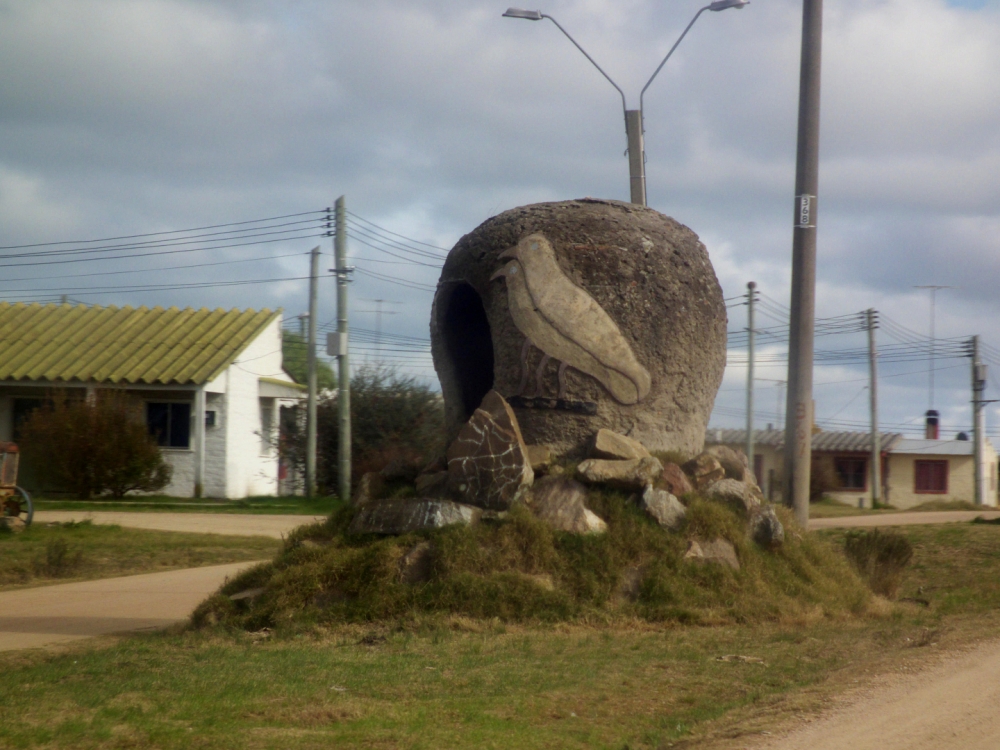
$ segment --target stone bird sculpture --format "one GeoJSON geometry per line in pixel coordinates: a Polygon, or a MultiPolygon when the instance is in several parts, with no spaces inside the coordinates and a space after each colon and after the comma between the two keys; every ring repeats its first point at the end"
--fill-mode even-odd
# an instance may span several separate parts
{"type": "Polygon", "coordinates": [[[650,391],[651,381],[648,371],[640,365],[618,326],[593,298],[569,279],[558,265],[553,248],[544,236],[536,233],[525,237],[516,246],[501,253],[499,259],[509,261],[490,278],[503,278],[507,288],[509,309],[516,326],[527,337],[521,355],[523,371],[519,393],[524,391],[528,378],[526,358],[532,344],[544,354],[536,373],[536,396],[541,394],[543,369],[551,358],[559,361],[559,398],[565,398],[564,374],[567,367],[572,367],[595,378],[622,404],[633,404],[642,400],[650,391]]]}

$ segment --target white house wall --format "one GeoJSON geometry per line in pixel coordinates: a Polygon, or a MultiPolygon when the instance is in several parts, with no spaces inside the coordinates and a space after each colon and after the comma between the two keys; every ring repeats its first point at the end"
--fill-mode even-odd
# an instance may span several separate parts
{"type": "MultiPolygon", "coordinates": [[[[261,406],[259,396],[259,379],[263,377],[289,379],[282,369],[282,349],[280,319],[276,318],[239,356],[227,369],[224,395],[225,409],[223,461],[225,465],[225,497],[236,498],[259,495],[272,495],[278,493],[278,458],[276,449],[261,450],[261,406]]],[[[277,403],[273,412],[277,418],[277,403]]]]}

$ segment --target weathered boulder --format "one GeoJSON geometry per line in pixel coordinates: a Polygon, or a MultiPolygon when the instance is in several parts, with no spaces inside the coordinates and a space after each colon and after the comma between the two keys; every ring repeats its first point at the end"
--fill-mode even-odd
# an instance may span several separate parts
{"type": "Polygon", "coordinates": [[[704,246],[690,229],[652,209],[618,201],[587,199],[518,207],[489,219],[457,243],[444,263],[430,318],[432,354],[444,397],[448,430],[455,435],[492,387],[510,399],[528,443],[551,445],[556,455],[584,456],[592,435],[601,427],[630,435],[653,451],[678,450],[690,456],[701,449],[707,422],[725,366],[726,312],[721,289],[704,246]]]}
{"type": "Polygon", "coordinates": [[[686,508],[675,496],[661,489],[657,489],[651,486],[647,486],[641,495],[637,495],[637,503],[639,507],[662,527],[673,530],[680,526],[686,516],[686,508]]]}
{"type": "Polygon", "coordinates": [[[740,564],[733,545],[724,539],[718,538],[710,541],[696,540],[690,540],[684,559],[696,563],[711,563],[724,565],[736,571],[740,570],[740,564]]]}
{"type": "Polygon", "coordinates": [[[602,519],[584,506],[588,490],[578,482],[562,476],[553,476],[540,479],[531,490],[529,506],[535,515],[556,530],[582,534],[605,532],[607,527],[602,519]]]}
{"type": "Polygon", "coordinates": [[[448,448],[447,455],[450,487],[468,504],[488,509],[507,510],[533,482],[534,476],[529,457],[513,411],[504,399],[495,391],[490,391],[448,448]]]}
{"type": "Polygon", "coordinates": [[[748,524],[748,533],[751,539],[763,548],[773,550],[780,548],[784,541],[784,529],[773,508],[770,504],[763,504],[758,506],[751,512],[748,524]]]}
{"type": "Polygon", "coordinates": [[[733,479],[722,479],[704,488],[704,493],[708,499],[728,505],[745,519],[749,519],[752,514],[761,504],[761,498],[758,488],[733,479]]]}
{"type": "Polygon", "coordinates": [[[399,582],[409,584],[420,583],[429,580],[431,573],[431,558],[433,547],[429,541],[422,541],[417,543],[402,556],[399,563],[399,582]]]}
{"type": "Polygon", "coordinates": [[[590,457],[594,458],[614,460],[626,460],[639,459],[650,456],[649,451],[638,441],[606,429],[601,429],[596,433],[593,446],[590,451],[590,457]]]}
{"type": "Polygon", "coordinates": [[[645,578],[646,570],[644,567],[636,566],[628,566],[622,571],[616,593],[619,597],[632,601],[636,601],[641,593],[643,579],[645,578]]]}
{"type": "Polygon", "coordinates": [[[424,497],[436,497],[442,495],[447,489],[449,474],[447,471],[439,471],[431,473],[425,473],[416,477],[415,482],[415,486],[417,494],[424,497]]]}
{"type": "Polygon", "coordinates": [[[369,472],[362,476],[351,498],[351,503],[356,506],[360,506],[365,504],[380,496],[384,489],[385,485],[385,481],[378,472],[369,472]]]}
{"type": "Polygon", "coordinates": [[[360,507],[349,527],[349,532],[353,534],[372,533],[376,534],[395,535],[428,529],[440,528],[455,524],[467,525],[477,521],[481,513],[480,509],[446,500],[416,499],[402,498],[404,499],[387,499],[367,503],[360,507]]]}
{"type": "Polygon", "coordinates": [[[702,453],[684,464],[682,468],[686,474],[690,476],[696,489],[701,489],[720,480],[725,478],[725,471],[718,460],[710,454],[702,453]]]}
{"type": "Polygon", "coordinates": [[[686,494],[692,492],[694,488],[687,476],[677,464],[670,462],[663,463],[663,470],[656,484],[676,497],[681,497],[686,494]]]}
{"type": "Polygon", "coordinates": [[[662,465],[654,456],[626,461],[597,459],[589,459],[580,463],[577,468],[577,475],[590,484],[602,484],[618,489],[638,491],[643,489],[659,476],[662,471],[662,465]]]}
{"type": "Polygon", "coordinates": [[[715,445],[706,449],[705,453],[711,455],[717,459],[725,472],[725,477],[757,486],[756,478],[750,469],[747,456],[742,450],[732,448],[725,445],[715,445]]]}
{"type": "Polygon", "coordinates": [[[527,445],[527,453],[532,470],[536,472],[540,472],[546,469],[551,463],[553,458],[551,451],[547,446],[541,445],[527,445]]]}

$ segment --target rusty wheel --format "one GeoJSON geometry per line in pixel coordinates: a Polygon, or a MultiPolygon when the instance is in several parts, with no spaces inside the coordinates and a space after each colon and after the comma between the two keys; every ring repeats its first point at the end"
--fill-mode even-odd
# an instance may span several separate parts
{"type": "Polygon", "coordinates": [[[33,505],[29,493],[21,487],[15,487],[15,494],[2,501],[2,515],[10,517],[17,517],[27,526],[31,524],[33,517],[33,505]]]}

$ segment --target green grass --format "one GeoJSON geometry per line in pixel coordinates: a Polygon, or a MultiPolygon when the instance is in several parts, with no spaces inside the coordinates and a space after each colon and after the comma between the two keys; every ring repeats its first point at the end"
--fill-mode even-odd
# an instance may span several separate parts
{"type": "Polygon", "coordinates": [[[337,497],[324,497],[309,499],[299,496],[280,497],[266,496],[235,500],[204,498],[186,498],[166,496],[129,496],[122,500],[101,498],[84,501],[70,499],[41,497],[34,500],[36,510],[156,512],[229,513],[245,514],[302,515],[328,515],[341,505],[337,497]]]}
{"type": "Polygon", "coordinates": [[[608,524],[607,534],[581,535],[554,532],[524,508],[513,508],[505,521],[384,538],[346,534],[353,509],[347,507],[328,521],[294,530],[273,562],[254,568],[233,580],[195,612],[196,623],[223,623],[249,630],[295,623],[334,623],[408,619],[428,614],[497,618],[507,622],[609,622],[622,618],[648,621],[711,624],[781,621],[818,611],[831,615],[864,612],[870,594],[840,554],[820,539],[794,532],[792,518],[779,509],[789,529],[784,547],[775,552],[763,551],[748,539],[743,523],[729,508],[694,498],[688,507],[686,526],[678,532],[666,531],[639,512],[623,493],[592,493],[587,502],[608,524]],[[716,564],[700,565],[685,559],[688,539],[711,540],[720,536],[733,544],[742,566],[737,572],[716,564]],[[400,581],[400,559],[423,540],[431,543],[428,580],[413,584],[400,581]],[[259,586],[266,591],[252,601],[232,602],[228,595],[259,586]]]}
{"type": "MultiPolygon", "coordinates": [[[[805,613],[796,621],[708,627],[620,620],[611,625],[515,624],[456,616],[426,616],[405,622],[323,625],[298,622],[258,633],[217,627],[70,646],[55,654],[42,651],[0,653],[0,702],[12,708],[0,724],[0,747],[9,748],[299,748],[593,748],[742,747],[789,718],[820,711],[834,694],[880,672],[917,666],[942,649],[994,634],[1000,622],[1000,525],[953,524],[901,528],[915,550],[913,560],[902,576],[900,604],[877,615],[805,613]],[[727,654],[760,658],[764,663],[718,660],[727,654]]],[[[841,544],[846,532],[831,530],[807,535],[831,546],[841,544]]]]}
{"type": "Polygon", "coordinates": [[[0,590],[57,582],[93,579],[260,559],[273,555],[281,542],[265,537],[246,537],[124,529],[113,525],[94,525],[85,522],[54,525],[34,524],[20,534],[0,531],[0,590]]]}

